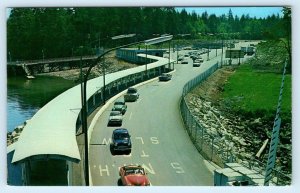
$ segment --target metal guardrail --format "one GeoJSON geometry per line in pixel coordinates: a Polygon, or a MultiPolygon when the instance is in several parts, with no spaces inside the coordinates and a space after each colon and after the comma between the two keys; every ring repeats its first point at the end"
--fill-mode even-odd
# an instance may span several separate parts
{"type": "MultiPolygon", "coordinates": [[[[182,95],[180,103],[180,107],[181,115],[187,131],[191,139],[195,146],[202,156],[218,165],[223,168],[225,163],[236,162],[237,160],[236,154],[234,155],[230,146],[221,142],[220,137],[211,134],[206,131],[208,130],[197,121],[189,109],[186,101],[185,96],[192,90],[200,84],[218,69],[218,63],[217,63],[211,67],[203,73],[199,75],[185,84],[183,88],[182,95]]],[[[291,178],[276,169],[273,169],[272,174],[272,183],[278,185],[290,185],[291,178]]],[[[255,159],[250,160],[244,160],[247,162],[241,163],[249,168],[254,170],[263,175],[264,175],[265,164],[255,159]]]]}

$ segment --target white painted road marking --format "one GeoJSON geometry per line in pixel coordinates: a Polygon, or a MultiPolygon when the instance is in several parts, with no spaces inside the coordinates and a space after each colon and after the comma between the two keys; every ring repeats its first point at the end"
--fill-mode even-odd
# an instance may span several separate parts
{"type": "Polygon", "coordinates": [[[150,139],[153,145],[154,144],[159,144],[159,142],[157,137],[151,137],[150,139]]]}
{"type": "Polygon", "coordinates": [[[171,164],[172,168],[176,170],[176,173],[185,173],[185,172],[182,167],[181,167],[179,163],[175,162],[172,162],[171,164]]]}
{"type": "Polygon", "coordinates": [[[108,165],[105,165],[105,166],[104,170],[101,166],[100,164],[99,166],[99,171],[101,177],[102,175],[103,177],[102,172],[106,172],[106,175],[109,176],[110,176],[109,169],[108,170],[108,165]]]}
{"type": "Polygon", "coordinates": [[[149,155],[145,154],[144,150],[142,150],[143,155],[142,153],[141,157],[149,157],[149,155]]]}
{"type": "Polygon", "coordinates": [[[143,137],[136,137],[136,139],[140,139],[142,143],[143,145],[144,143],[144,142],[142,138],[143,137]]]}

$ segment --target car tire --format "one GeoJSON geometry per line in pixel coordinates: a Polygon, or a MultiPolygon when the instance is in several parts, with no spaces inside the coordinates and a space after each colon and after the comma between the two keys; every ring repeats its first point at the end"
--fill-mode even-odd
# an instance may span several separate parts
{"type": "Polygon", "coordinates": [[[118,187],[119,186],[123,186],[123,184],[121,178],[119,178],[117,182],[118,187]]]}
{"type": "Polygon", "coordinates": [[[115,155],[115,150],[113,148],[113,144],[110,144],[110,151],[113,156],[115,155]]]}

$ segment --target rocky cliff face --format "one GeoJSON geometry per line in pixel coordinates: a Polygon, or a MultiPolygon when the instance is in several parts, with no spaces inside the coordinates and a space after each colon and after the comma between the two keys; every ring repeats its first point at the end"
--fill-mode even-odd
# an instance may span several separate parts
{"type": "MultiPolygon", "coordinates": [[[[219,98],[219,94],[222,92],[222,88],[228,77],[235,71],[232,69],[221,69],[216,72],[199,86],[186,96],[186,101],[188,102],[188,106],[190,110],[197,122],[207,129],[207,133],[218,138],[219,138],[218,143],[219,145],[215,148],[229,148],[232,153],[237,159],[238,162],[243,162],[249,164],[247,160],[256,159],[266,164],[269,148],[270,138],[273,125],[273,120],[265,120],[260,117],[243,117],[230,112],[230,107],[228,106],[224,108],[224,102],[219,98]],[[262,151],[261,149],[265,142],[265,147],[262,151]]],[[[291,148],[291,132],[286,131],[291,130],[291,125],[286,124],[281,126],[281,136],[280,134],[281,141],[278,146],[276,168],[279,169],[285,173],[291,175],[291,165],[292,159],[291,148]]],[[[265,170],[264,166],[260,166],[260,170],[265,170]]]]}

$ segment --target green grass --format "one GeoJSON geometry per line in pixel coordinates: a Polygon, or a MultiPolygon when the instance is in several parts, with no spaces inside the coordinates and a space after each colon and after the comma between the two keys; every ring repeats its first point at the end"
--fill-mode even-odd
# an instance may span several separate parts
{"type": "MultiPolygon", "coordinates": [[[[275,114],[278,102],[280,87],[281,86],[282,74],[256,72],[252,69],[250,65],[245,64],[239,67],[234,74],[230,77],[225,85],[224,90],[222,97],[224,100],[231,101],[232,109],[237,112],[248,114],[254,114],[261,115],[269,117],[271,116],[275,116],[275,114]]],[[[291,119],[291,75],[286,75],[285,78],[284,88],[282,102],[281,111],[281,115],[288,119],[291,119]]]]}

